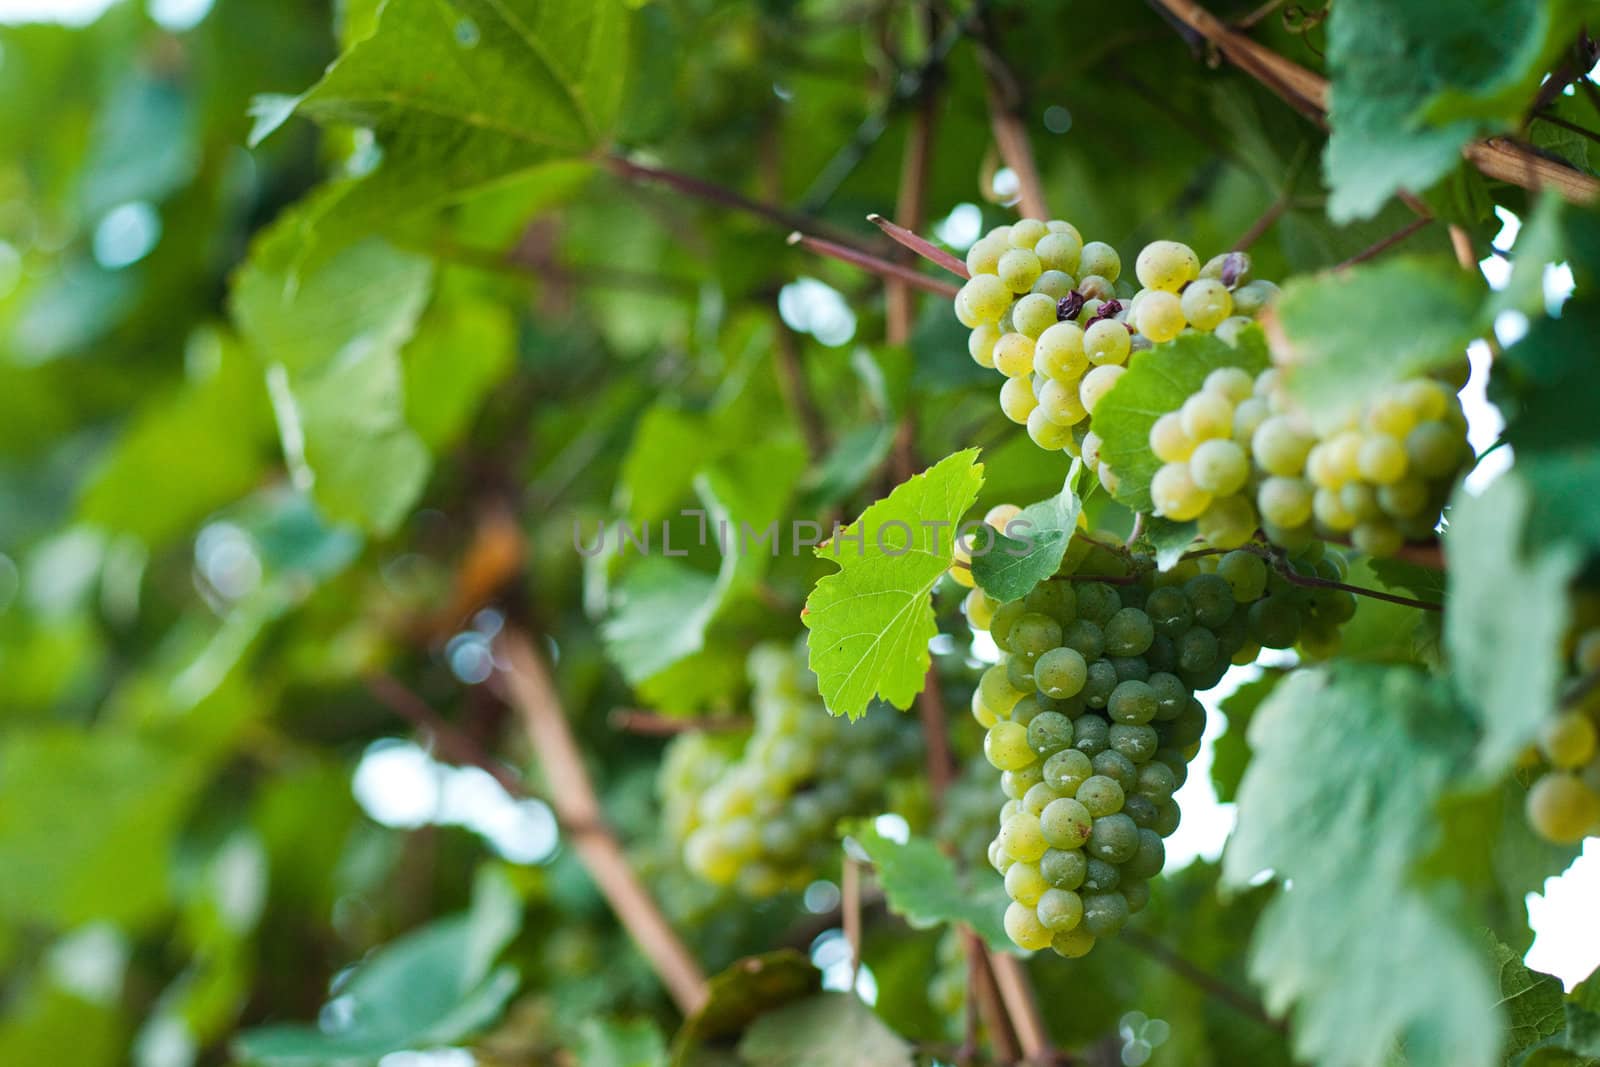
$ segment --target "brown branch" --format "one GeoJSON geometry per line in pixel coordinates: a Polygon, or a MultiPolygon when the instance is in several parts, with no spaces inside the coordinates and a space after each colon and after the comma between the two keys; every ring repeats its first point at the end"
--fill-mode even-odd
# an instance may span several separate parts
{"type": "MultiPolygon", "coordinates": [[[[924,93],[910,129],[904,154],[896,207],[897,223],[906,232],[913,233],[924,226],[926,211],[926,188],[932,161],[934,135],[939,103],[939,94],[931,89],[924,93]]],[[[908,343],[914,326],[915,306],[912,290],[903,282],[890,279],[886,292],[887,341],[897,345],[908,343]]],[[[896,257],[904,263],[907,254],[901,249],[896,257]]]]}
{"type": "Polygon", "coordinates": [[[498,661],[505,664],[499,675],[509,702],[522,720],[534,753],[551,787],[551,803],[560,818],[595,827],[573,840],[573,848],[630,936],[649,962],[681,1012],[689,1016],[708,1000],[708,987],[703,971],[633,870],[615,834],[605,824],[600,804],[548,671],[528,637],[516,628],[507,628],[495,643],[498,661]]]}
{"type": "Polygon", "coordinates": [[[828,443],[824,420],[805,374],[798,339],[774,308],[773,315],[774,344],[773,353],[780,392],[800,429],[812,462],[820,461],[828,453],[828,443]]]}
{"type": "Polygon", "coordinates": [[[849,263],[884,278],[894,278],[929,292],[951,299],[959,292],[958,287],[924,275],[908,267],[887,261],[869,253],[819,237],[807,235],[797,231],[789,235],[788,243],[818,254],[849,263]]]}
{"type": "Polygon", "coordinates": [[[1449,224],[1448,231],[1454,253],[1460,266],[1467,272],[1472,273],[1476,271],[1478,261],[1473,249],[1470,236],[1464,228],[1456,224],[1449,224]]]}
{"type": "Polygon", "coordinates": [[[1279,1033],[1287,1032],[1287,1026],[1283,1021],[1273,1018],[1258,1001],[1196,965],[1168,946],[1134,927],[1122,930],[1121,936],[1125,943],[1159,963],[1206,993],[1244,1015],[1279,1033]]]}
{"type": "MultiPolygon", "coordinates": [[[[1289,583],[1309,588],[1337,589],[1360,596],[1424,610],[1439,612],[1443,611],[1443,605],[1435,602],[1417,599],[1328,579],[1301,574],[1293,569],[1286,556],[1279,550],[1257,543],[1251,543],[1236,549],[1258,556],[1267,562],[1289,583]]],[[[1191,559],[1235,550],[1205,549],[1182,554],[1181,559],[1191,559]]],[[[1419,548],[1423,546],[1403,546],[1402,553],[1397,554],[1396,558],[1404,558],[1404,548],[1419,548]]]]}
{"type": "Polygon", "coordinates": [[[489,774],[511,797],[528,797],[533,795],[519,776],[510,768],[496,759],[472,737],[443,718],[419,696],[392,676],[382,672],[372,672],[365,676],[364,681],[369,691],[390,710],[430,737],[439,755],[451,763],[479,768],[489,774]]]}
{"type": "Polygon", "coordinates": [[[902,227],[878,214],[868,214],[867,220],[877,226],[899,244],[963,279],[969,279],[971,275],[964,261],[928,241],[911,230],[902,227]]]}
{"type": "Polygon", "coordinates": [[[1434,220],[1427,217],[1419,217],[1400,229],[1334,266],[1332,270],[1341,271],[1373,258],[1409,237],[1434,220]]]}
{"type": "MultiPolygon", "coordinates": [[[[1211,43],[1225,58],[1265,85],[1311,121],[1325,127],[1328,107],[1328,80],[1228,27],[1193,0],[1150,0],[1211,43]]],[[[1506,137],[1493,137],[1466,145],[1461,152],[1483,175],[1531,190],[1549,188],[1572,202],[1587,203],[1600,198],[1600,180],[1542,155],[1530,147],[1506,137]]]]}
{"type": "Polygon", "coordinates": [[[1018,206],[1022,216],[1043,219],[1050,217],[1042,183],[1026,128],[1020,116],[1021,94],[1015,76],[994,49],[986,46],[980,54],[985,75],[985,88],[993,137],[1002,159],[1018,180],[1018,206]]]}
{"type": "Polygon", "coordinates": [[[851,990],[855,989],[862,961],[863,921],[861,863],[847,852],[841,870],[841,893],[842,929],[850,954],[851,990]]]}
{"type": "Polygon", "coordinates": [[[1051,1043],[1035,993],[1020,959],[1007,953],[989,952],[989,960],[1001,997],[1014,1026],[1026,1061],[1044,1067],[1054,1064],[1070,1063],[1070,1059],[1057,1052],[1051,1043]]]}
{"type": "Polygon", "coordinates": [[[608,715],[608,725],[621,732],[650,736],[669,736],[689,732],[733,732],[752,728],[753,720],[747,716],[719,716],[677,717],[644,710],[617,708],[608,715]]]}
{"type": "Polygon", "coordinates": [[[969,996],[976,1001],[978,1011],[984,1021],[997,1062],[1007,1064],[1016,1062],[1022,1054],[1018,1039],[1007,1014],[992,965],[992,959],[981,939],[970,929],[962,926],[960,934],[969,965],[969,996]]]}

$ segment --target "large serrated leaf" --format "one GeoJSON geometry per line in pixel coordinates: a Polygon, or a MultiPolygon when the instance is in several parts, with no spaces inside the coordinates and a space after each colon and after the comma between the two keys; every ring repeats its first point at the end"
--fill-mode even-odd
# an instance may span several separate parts
{"type": "Polygon", "coordinates": [[[906,709],[923,686],[930,661],[928,643],[938,631],[928,595],[953,561],[955,528],[976,498],[984,477],[974,448],[950,456],[900,485],[886,498],[871,505],[858,520],[816,550],[819,557],[837,562],[841,570],[820,580],[808,598],[803,620],[807,627],[810,668],[818,675],[820,691],[830,712],[858,718],[875,695],[906,709]]]}
{"type": "Polygon", "coordinates": [[[1126,371],[1097,405],[1091,428],[1101,440],[1101,460],[1115,473],[1118,483],[1115,499],[1137,511],[1150,512],[1153,508],[1148,485],[1161,464],[1149,448],[1150,429],[1159,416],[1178,409],[1188,397],[1199,390],[1209,372],[1224,367],[1239,367],[1254,375],[1268,366],[1266,343],[1259,329],[1250,328],[1240,332],[1236,348],[1207,333],[1188,334],[1133,355],[1126,371]]]}
{"type": "Polygon", "coordinates": [[[953,861],[930,840],[913,836],[903,843],[883,837],[868,822],[848,828],[852,838],[864,849],[873,864],[890,909],[915,927],[922,928],[956,922],[971,927],[992,949],[1016,951],[1005,931],[1002,918],[1008,899],[999,880],[982,872],[964,877],[959,874],[953,861]]]}
{"type": "Polygon", "coordinates": [[[739,1044],[739,1056],[752,1067],[912,1067],[912,1046],[893,1032],[860,998],[850,993],[823,993],[785,1006],[754,1021],[739,1044]]]}
{"type": "Polygon", "coordinates": [[[1347,665],[1330,670],[1300,670],[1282,683],[1257,711],[1249,735],[1254,757],[1239,791],[1239,826],[1223,857],[1226,881],[1242,887],[1269,869],[1288,887],[1267,907],[1251,948],[1251,973],[1275,1014],[1294,1008],[1296,1053],[1325,1067],[1362,1067],[1385,1062],[1401,1040],[1411,1067],[1490,1067],[1498,1062],[1504,1023],[1484,960],[1458,923],[1451,897],[1416,877],[1415,866],[1436,837],[1433,805],[1469,770],[1474,733],[1442,683],[1413,668],[1347,665]]]}

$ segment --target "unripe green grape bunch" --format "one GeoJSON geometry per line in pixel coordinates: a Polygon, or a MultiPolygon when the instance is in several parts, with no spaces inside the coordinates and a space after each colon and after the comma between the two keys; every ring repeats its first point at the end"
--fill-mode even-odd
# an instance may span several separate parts
{"type": "MultiPolygon", "coordinates": [[[[957,318],[970,329],[969,352],[980,365],[998,370],[1007,379],[1000,392],[1000,406],[1008,418],[1027,427],[1030,436],[1041,448],[1078,455],[1095,444],[1086,421],[1126,367],[1131,353],[1190,331],[1213,332],[1227,339],[1261,312],[1278,290],[1270,282],[1250,280],[1250,259],[1246,253],[1225,253],[1202,265],[1193,250],[1175,241],[1153,241],[1136,258],[1137,292],[1123,282],[1125,300],[1118,296],[1123,263],[1114,248],[1102,242],[1084,243],[1078,230],[1068,221],[1025,219],[990,231],[970,248],[966,261],[971,277],[954,298],[957,318]]],[[[1109,483],[1113,476],[1102,466],[1102,481],[1109,483]]]]}
{"type": "Polygon", "coordinates": [[[805,664],[803,648],[764,644],[751,652],[747,665],[753,688],[753,729],[745,741],[687,733],[673,740],[664,759],[658,784],[667,828],[681,843],[686,867],[703,880],[756,899],[803,888],[831,868],[839,852],[834,827],[843,818],[881,813],[899,777],[921,766],[922,738],[916,722],[884,713],[853,722],[829,714],[818,694],[815,677],[805,664]]]}
{"type": "MultiPolygon", "coordinates": [[[[1003,774],[999,835],[989,844],[988,861],[1002,874],[1011,902],[1005,914],[1006,931],[1022,949],[1051,948],[1065,957],[1083,956],[1100,939],[1114,934],[1149,901],[1149,881],[1164,867],[1165,840],[1179,825],[1180,813],[1172,794],[1183,784],[1205,728],[1205,710],[1194,694],[1216,686],[1231,663],[1250,663],[1264,645],[1287,647],[1302,637],[1303,620],[1322,614],[1324,623],[1354,611],[1343,590],[1302,590],[1271,571],[1262,556],[1242,551],[1188,560],[1167,571],[1078,535],[1070,545],[1062,572],[1017,601],[999,604],[978,588],[968,594],[964,610],[973,629],[986,629],[1004,657],[984,673],[973,697],[972,714],[986,730],[985,756],[1003,774]]],[[[1313,570],[1323,561],[1310,557],[1298,563],[1313,570]]]]}
{"type": "Polygon", "coordinates": [[[1576,844],[1588,836],[1600,836],[1600,687],[1595,684],[1600,671],[1600,626],[1581,631],[1574,642],[1572,674],[1564,701],[1548,717],[1526,762],[1539,773],[1527,794],[1526,811],[1529,824],[1541,837],[1560,845],[1576,844]]]}
{"type": "Polygon", "coordinates": [[[1179,409],[1159,416],[1149,432],[1149,449],[1162,464],[1149,486],[1156,514],[1177,521],[1196,520],[1200,538],[1217,549],[1245,545],[1260,528],[1271,542],[1294,552],[1317,538],[1348,539],[1358,549],[1376,556],[1394,555],[1406,541],[1431,539],[1453,485],[1472,458],[1460,402],[1449,386],[1431,379],[1412,379],[1387,387],[1320,436],[1289,401],[1274,368],[1254,377],[1239,368],[1226,367],[1213,371],[1179,409]]]}

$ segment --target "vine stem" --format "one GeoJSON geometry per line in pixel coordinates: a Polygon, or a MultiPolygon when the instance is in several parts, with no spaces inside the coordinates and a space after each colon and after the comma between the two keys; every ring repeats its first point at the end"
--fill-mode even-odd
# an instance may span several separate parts
{"type": "Polygon", "coordinates": [[[1019,81],[995,45],[987,21],[981,21],[976,24],[980,63],[985,76],[985,91],[994,141],[1002,159],[1017,177],[1019,194],[1018,205],[1022,215],[1043,220],[1050,217],[1041,179],[1026,128],[1020,116],[1023,99],[1019,81]]]}
{"type": "Polygon", "coordinates": [[[1035,993],[1019,958],[1007,953],[990,951],[989,960],[1002,999],[1016,1030],[1022,1053],[1028,1063],[1044,1066],[1055,1064],[1071,1063],[1072,1059],[1057,1051],[1050,1041],[1035,993]]]}
{"type": "Polygon", "coordinates": [[[548,670],[526,634],[509,626],[495,642],[496,661],[504,665],[496,676],[503,685],[505,698],[519,715],[533,751],[551,788],[551,804],[560,818],[589,827],[587,831],[574,836],[573,848],[623,925],[655,971],[680,1011],[687,1017],[703,1006],[709,998],[708,983],[699,963],[676,933],[630,864],[616,836],[604,820],[600,804],[548,670]]]}
{"type": "Polygon", "coordinates": [[[1334,580],[1299,574],[1290,565],[1282,554],[1267,547],[1255,544],[1248,544],[1236,549],[1223,549],[1209,548],[1184,553],[1181,559],[1192,559],[1234,551],[1246,551],[1261,558],[1270,564],[1277,573],[1290,583],[1304,587],[1336,589],[1357,595],[1424,610],[1443,612],[1442,604],[1371,589],[1334,580]]]}
{"type": "Polygon", "coordinates": [[[952,300],[959,290],[957,286],[923,275],[915,270],[837,242],[796,231],[788,236],[788,244],[856,266],[886,279],[892,278],[952,300]]]}
{"type": "Polygon", "coordinates": [[[1282,192],[1232,245],[1231,251],[1239,252],[1247,249],[1252,245],[1285,213],[1291,202],[1291,189],[1285,188],[1282,192]]]}
{"type": "Polygon", "coordinates": [[[1418,217],[1403,227],[1336,265],[1331,269],[1341,271],[1375,257],[1418,231],[1433,221],[1432,217],[1418,217]]]}
{"type": "MultiPolygon", "coordinates": [[[[1222,56],[1266,86],[1302,115],[1325,127],[1328,101],[1328,80],[1227,26],[1194,0],[1150,0],[1154,5],[1212,44],[1222,56]]],[[[1469,143],[1461,152],[1483,175],[1531,190],[1550,188],[1572,202],[1588,203],[1600,198],[1600,181],[1504,136],[1469,143]]]]}
{"type": "Polygon", "coordinates": [[[753,720],[747,716],[717,716],[677,717],[639,709],[617,708],[608,715],[608,724],[617,731],[647,736],[669,736],[690,732],[734,732],[752,728],[753,720]]]}
{"type": "Polygon", "coordinates": [[[899,244],[963,279],[969,279],[971,275],[964,261],[930,242],[913,231],[897,224],[881,215],[874,213],[866,216],[867,220],[877,226],[899,244]]]}

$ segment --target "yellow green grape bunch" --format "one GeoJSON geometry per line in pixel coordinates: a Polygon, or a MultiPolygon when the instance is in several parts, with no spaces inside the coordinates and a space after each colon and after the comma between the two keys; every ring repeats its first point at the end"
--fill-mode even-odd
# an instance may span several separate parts
{"type": "Polygon", "coordinates": [[[1296,551],[1316,538],[1347,539],[1360,550],[1379,556],[1394,555],[1405,541],[1430,539],[1453,485],[1472,458],[1460,401],[1447,385],[1430,379],[1412,379],[1387,387],[1321,435],[1291,403],[1274,368],[1254,377],[1236,367],[1214,370],[1178,410],[1161,415],[1150,428],[1149,449],[1162,464],[1149,485],[1155,513],[1175,521],[1197,520],[1199,536],[1215,548],[1238,548],[1261,529],[1272,543],[1296,551]]]}
{"type": "Polygon", "coordinates": [[[834,828],[843,818],[881,814],[902,778],[921,766],[922,738],[915,722],[889,713],[870,715],[854,723],[830,715],[817,692],[816,679],[806,665],[803,646],[762,645],[750,652],[748,668],[753,688],[753,727],[748,736],[712,738],[690,732],[674,739],[664,759],[659,782],[666,828],[681,843],[686,867],[703,880],[756,899],[803,888],[828,870],[839,854],[834,828]]]}
{"type": "Polygon", "coordinates": [[[1573,674],[1560,707],[1547,718],[1527,762],[1540,771],[1527,796],[1526,809],[1529,825],[1542,837],[1556,844],[1574,844],[1589,836],[1600,836],[1600,626],[1582,631],[1574,642],[1573,674]]]}
{"type": "Polygon", "coordinates": [[[957,318],[970,329],[969,352],[980,365],[998,370],[1007,379],[1000,392],[1000,406],[1008,418],[1027,427],[1031,438],[1042,448],[1077,453],[1093,444],[1085,421],[1125,369],[1132,352],[1192,330],[1229,335],[1260,312],[1277,291],[1270,282],[1250,282],[1250,259],[1245,253],[1225,253],[1202,265],[1191,248],[1174,241],[1155,241],[1140,253],[1134,269],[1142,287],[1125,301],[1117,292],[1123,264],[1114,247],[1099,241],[1084,243],[1078,230],[1068,221],[1027,219],[991,230],[970,248],[966,261],[971,277],[954,298],[957,318]]]}
{"type": "Polygon", "coordinates": [[[999,604],[978,588],[968,595],[965,610],[972,628],[987,630],[1004,657],[983,674],[973,697],[972,715],[986,729],[985,755],[1000,773],[1005,802],[988,855],[1011,897],[1004,924],[1015,943],[1029,951],[1049,947],[1065,957],[1082,956],[1101,938],[1115,934],[1150,899],[1149,881],[1163,870],[1165,838],[1176,830],[1181,816],[1173,794],[1183,784],[1205,728],[1205,711],[1194,694],[1216,686],[1231,663],[1250,661],[1264,644],[1283,648],[1295,642],[1312,601],[1275,582],[1263,557],[1246,551],[1191,560],[1160,574],[1150,561],[1078,536],[1067,552],[1066,575],[1046,580],[1020,600],[999,604]]]}

